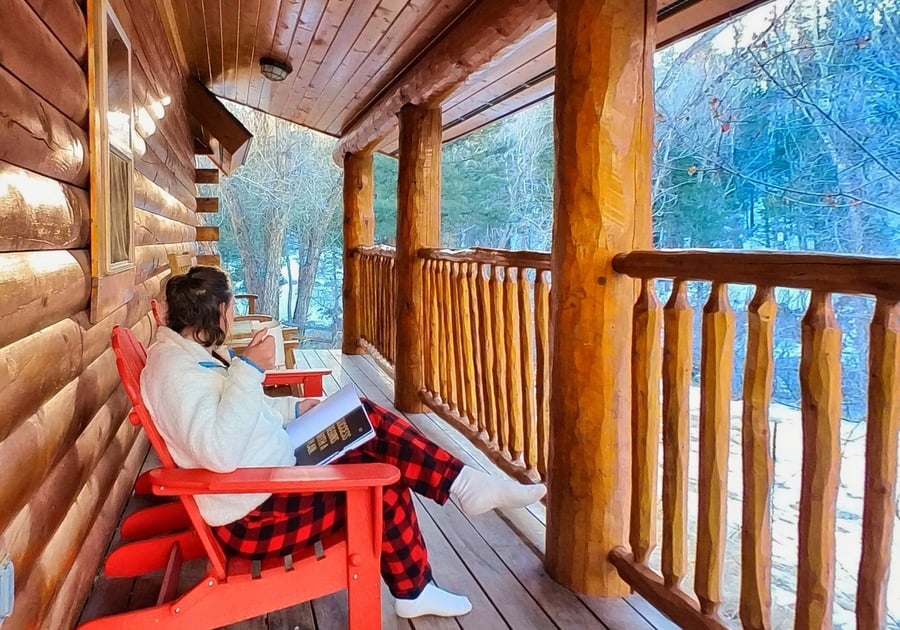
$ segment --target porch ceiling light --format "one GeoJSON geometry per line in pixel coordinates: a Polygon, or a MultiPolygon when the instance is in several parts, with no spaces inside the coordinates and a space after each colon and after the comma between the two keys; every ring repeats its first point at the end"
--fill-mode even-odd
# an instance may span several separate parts
{"type": "Polygon", "coordinates": [[[260,59],[260,70],[264,77],[272,81],[283,81],[292,71],[292,67],[286,62],[269,57],[264,57],[260,59]]]}

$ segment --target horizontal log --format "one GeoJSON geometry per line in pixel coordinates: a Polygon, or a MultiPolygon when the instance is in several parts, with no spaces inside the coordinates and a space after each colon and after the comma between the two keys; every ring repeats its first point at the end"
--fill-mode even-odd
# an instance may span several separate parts
{"type": "Polygon", "coordinates": [[[663,579],[646,566],[635,562],[631,553],[623,547],[616,547],[610,553],[610,561],[618,572],[621,578],[658,610],[684,628],[719,630],[726,630],[727,626],[717,619],[702,614],[696,602],[678,588],[670,588],[665,585],[663,579]]]}
{"type": "Polygon", "coordinates": [[[554,19],[556,2],[549,0],[508,0],[504,2],[480,2],[462,16],[445,36],[433,46],[405,73],[384,91],[380,97],[340,133],[343,139],[334,153],[334,160],[341,165],[346,154],[371,151],[397,124],[397,115],[406,104],[431,106],[439,103],[475,71],[497,57],[527,34],[554,19]]]}
{"type": "Polygon", "coordinates": [[[89,253],[85,250],[30,252],[0,254],[0,348],[13,343],[66,318],[71,317],[87,308],[90,295],[90,270],[89,253]]]}
{"type": "Polygon", "coordinates": [[[75,550],[79,550],[93,527],[97,516],[115,484],[118,474],[127,458],[138,434],[136,428],[127,423],[122,423],[113,441],[100,461],[91,476],[66,513],[63,521],[53,534],[27,574],[22,575],[16,599],[16,605],[13,616],[5,623],[13,630],[35,627],[44,627],[41,621],[78,556],[75,550]]]}
{"type": "Polygon", "coordinates": [[[219,212],[220,206],[220,201],[218,197],[199,197],[196,199],[197,209],[197,213],[215,213],[219,212]]]}
{"type": "Polygon", "coordinates": [[[198,184],[219,184],[219,170],[215,168],[210,169],[198,168],[195,171],[195,182],[198,184]]]}
{"type": "Polygon", "coordinates": [[[136,283],[141,283],[162,271],[168,268],[168,253],[179,254],[186,252],[197,255],[199,248],[196,242],[189,243],[139,246],[135,248],[136,283]]]}
{"type": "Polygon", "coordinates": [[[139,246],[143,245],[164,244],[188,242],[196,240],[197,228],[136,208],[134,216],[134,231],[135,245],[139,246]]]}
{"type": "Polygon", "coordinates": [[[75,0],[27,0],[28,3],[75,60],[81,68],[87,68],[87,40],[85,15],[75,0]]]}
{"type": "Polygon", "coordinates": [[[47,400],[59,391],[82,371],[82,347],[81,326],[72,319],[66,319],[18,341],[0,349],[0,409],[4,410],[0,418],[0,440],[6,439],[14,429],[34,413],[47,400]]]}
{"type": "Polygon", "coordinates": [[[198,220],[193,210],[162,187],[141,173],[134,171],[134,202],[136,207],[173,220],[192,226],[198,225],[198,220]]]}
{"type": "Polygon", "coordinates": [[[88,136],[85,131],[74,123],[5,69],[0,68],[0,155],[6,161],[37,173],[72,184],[81,188],[87,188],[90,165],[88,136]]]}
{"type": "Polygon", "coordinates": [[[367,246],[361,246],[356,248],[351,255],[374,256],[385,257],[390,258],[394,258],[396,254],[396,247],[385,245],[369,245],[367,246]]]}
{"type": "Polygon", "coordinates": [[[119,520],[122,506],[129,495],[149,449],[149,444],[144,434],[139,433],[124,463],[84,542],[79,547],[78,555],[65,578],[53,602],[44,608],[46,612],[43,622],[46,628],[67,628],[75,626],[94,580],[95,570],[101,564],[119,520]]]}
{"type": "Polygon", "coordinates": [[[220,235],[218,226],[200,226],[196,228],[196,240],[199,242],[203,242],[218,241],[220,235]]]}
{"type": "Polygon", "coordinates": [[[196,187],[194,183],[181,180],[164,161],[157,156],[150,146],[145,145],[136,150],[137,155],[134,164],[135,170],[154,182],[190,209],[194,210],[196,202],[196,187]]]}
{"type": "Polygon", "coordinates": [[[454,250],[434,248],[421,248],[418,254],[420,258],[435,260],[443,260],[453,262],[469,263],[474,262],[501,267],[512,267],[550,271],[550,254],[543,252],[503,250],[499,249],[475,248],[460,250],[454,250]]]}
{"type": "Polygon", "coordinates": [[[87,78],[83,69],[25,0],[4,0],[3,19],[3,36],[0,40],[0,64],[66,116],[70,120],[83,129],[87,128],[88,109],[87,78]]]}
{"type": "MultiPolygon", "coordinates": [[[[91,423],[117,390],[121,393],[114,352],[110,349],[17,429],[0,444],[0,450],[6,469],[4,473],[5,484],[0,485],[0,531],[6,530],[0,540],[0,546],[10,552],[23,546],[14,547],[10,542],[8,526],[24,506],[35,500],[33,495],[47,476],[85,432],[91,423]]],[[[128,408],[125,400],[119,400],[115,408],[121,420],[128,408]]],[[[98,441],[94,448],[102,451],[102,444],[98,441]]],[[[93,437],[95,442],[103,436],[98,434],[93,437]]],[[[39,520],[29,525],[36,527],[39,520]]],[[[64,484],[59,491],[66,492],[64,484]]]]}
{"type": "Polygon", "coordinates": [[[0,160],[0,252],[46,249],[75,249],[87,247],[90,237],[90,201],[87,191],[32,172],[0,160]]]}
{"type": "Polygon", "coordinates": [[[797,288],[836,293],[868,294],[895,300],[900,298],[900,259],[791,252],[761,252],[718,250],[660,250],[656,251],[636,251],[616,256],[613,263],[614,271],[637,278],[674,278],[749,285],[797,288]]]}

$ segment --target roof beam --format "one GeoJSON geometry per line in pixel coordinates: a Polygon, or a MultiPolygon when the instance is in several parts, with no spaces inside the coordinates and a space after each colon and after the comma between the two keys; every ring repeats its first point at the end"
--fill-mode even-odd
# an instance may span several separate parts
{"type": "Polygon", "coordinates": [[[482,0],[468,11],[449,32],[392,85],[343,132],[341,142],[335,152],[335,159],[340,165],[347,153],[370,152],[397,124],[397,114],[405,104],[432,106],[439,103],[472,74],[536,28],[555,18],[555,0],[482,0]]]}

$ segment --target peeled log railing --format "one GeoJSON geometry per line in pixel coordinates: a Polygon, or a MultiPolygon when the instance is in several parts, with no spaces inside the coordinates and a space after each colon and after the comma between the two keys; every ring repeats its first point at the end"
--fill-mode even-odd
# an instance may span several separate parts
{"type": "Polygon", "coordinates": [[[786,253],[701,251],[637,251],[615,257],[614,270],[640,280],[641,290],[634,309],[632,368],[633,380],[633,454],[631,551],[619,546],[610,555],[622,578],[652,603],[684,627],[726,628],[717,611],[721,601],[726,519],[730,385],[735,317],[727,297],[727,284],[749,284],[758,287],[749,306],[742,421],[743,507],[742,518],[740,616],[744,628],[772,628],[770,498],[773,480],[768,411],[772,396],[775,305],[774,286],[812,290],[812,295],[802,326],[801,380],[803,456],[798,532],[797,596],[794,621],[797,629],[830,629],[834,596],[836,500],[839,485],[841,400],[841,333],[832,308],[831,293],[867,294],[877,298],[871,327],[862,554],[858,574],[857,625],[866,630],[886,625],[886,596],[895,503],[900,405],[900,260],[786,253]],[[686,281],[712,281],[712,289],[702,315],[698,504],[693,600],[681,586],[689,564],[687,539],[688,465],[693,311],[687,302],[686,281]],[[646,563],[655,541],[659,430],[663,434],[662,527],[661,572],[659,576],[646,563]],[[661,308],[653,287],[656,278],[675,280],[669,303],[661,308]]]}
{"type": "Polygon", "coordinates": [[[355,250],[352,260],[359,266],[361,292],[360,298],[360,323],[362,339],[359,341],[364,348],[389,365],[393,365],[396,354],[395,302],[396,288],[396,277],[394,257],[395,251],[392,247],[376,245],[360,247],[355,250]]]}
{"type": "Polygon", "coordinates": [[[549,254],[485,249],[459,250],[422,249],[418,252],[425,270],[425,388],[421,399],[438,414],[462,431],[502,468],[515,477],[532,481],[546,478],[549,417],[549,254]]]}

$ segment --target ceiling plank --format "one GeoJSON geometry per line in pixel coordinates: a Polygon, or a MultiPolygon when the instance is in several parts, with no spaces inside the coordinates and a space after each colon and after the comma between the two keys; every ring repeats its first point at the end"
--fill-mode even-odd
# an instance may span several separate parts
{"type": "Polygon", "coordinates": [[[219,0],[220,8],[222,39],[221,37],[223,61],[223,95],[232,101],[236,98],[237,88],[238,52],[242,7],[245,1],[249,2],[249,0],[240,0],[236,2],[223,2],[219,0]]]}
{"type": "Polygon", "coordinates": [[[250,76],[247,99],[239,101],[252,107],[259,107],[264,84],[269,83],[260,73],[258,62],[262,56],[272,56],[273,38],[273,26],[279,18],[280,5],[279,0],[261,0],[253,33],[253,47],[250,59],[250,76]]]}
{"type": "Polygon", "coordinates": [[[240,0],[240,12],[239,25],[237,33],[238,40],[236,54],[235,93],[234,99],[239,102],[247,102],[249,95],[253,72],[258,72],[258,65],[254,54],[257,28],[260,15],[260,0],[240,0]]]}
{"type": "Polygon", "coordinates": [[[472,8],[441,41],[422,57],[418,63],[389,88],[361,118],[354,122],[336,151],[335,159],[342,163],[344,154],[348,152],[370,151],[396,125],[395,114],[406,104],[431,104],[438,102],[465,80],[472,70],[481,67],[534,29],[552,21],[556,15],[549,0],[508,0],[502,3],[482,2],[472,8]]]}

